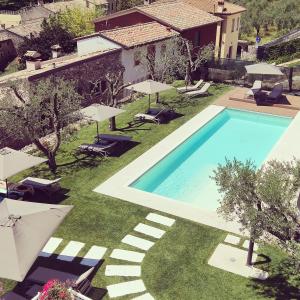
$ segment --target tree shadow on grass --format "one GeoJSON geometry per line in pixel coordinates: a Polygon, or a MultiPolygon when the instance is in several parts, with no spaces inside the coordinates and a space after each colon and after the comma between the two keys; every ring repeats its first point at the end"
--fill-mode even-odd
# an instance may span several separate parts
{"type": "Polygon", "coordinates": [[[294,262],[290,259],[285,259],[275,266],[271,268],[269,278],[265,280],[259,280],[253,279],[250,284],[251,288],[255,290],[258,295],[269,298],[274,298],[279,300],[294,299],[300,299],[300,276],[298,272],[294,262]]]}

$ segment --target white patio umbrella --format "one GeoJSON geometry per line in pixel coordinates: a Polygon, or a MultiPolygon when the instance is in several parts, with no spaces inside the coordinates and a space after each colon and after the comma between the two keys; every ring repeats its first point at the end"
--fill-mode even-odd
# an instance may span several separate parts
{"type": "Polygon", "coordinates": [[[126,111],[124,110],[113,107],[97,104],[93,104],[89,106],[80,110],[80,111],[84,117],[84,118],[96,121],[97,127],[97,138],[99,135],[99,129],[98,122],[104,121],[111,118],[116,116],[126,111]]]}
{"type": "Polygon", "coordinates": [[[20,172],[47,161],[47,159],[42,158],[30,155],[21,151],[18,151],[7,147],[0,149],[0,180],[5,180],[6,184],[6,191],[8,197],[8,186],[7,179],[12,176],[20,172]]]}
{"type": "Polygon", "coordinates": [[[44,204],[20,201],[8,199],[4,199],[0,204],[0,278],[5,278],[18,281],[23,281],[27,273],[38,256],[41,250],[44,246],[68,213],[69,213],[73,206],[44,204]]]}
{"type": "Polygon", "coordinates": [[[139,83],[128,86],[127,89],[131,90],[132,91],[138,92],[149,95],[149,107],[150,109],[151,94],[158,93],[175,88],[172,86],[164,83],[158,82],[150,79],[139,83]]]}
{"type": "Polygon", "coordinates": [[[276,66],[271,64],[265,63],[260,63],[256,64],[250,65],[245,66],[248,75],[249,74],[253,74],[260,75],[262,76],[262,80],[264,75],[279,75],[277,76],[283,75],[283,74],[279,67],[276,66]]]}

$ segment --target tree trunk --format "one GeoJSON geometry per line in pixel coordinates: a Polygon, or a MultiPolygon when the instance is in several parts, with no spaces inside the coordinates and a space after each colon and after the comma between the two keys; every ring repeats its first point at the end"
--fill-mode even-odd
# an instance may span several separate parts
{"type": "Polygon", "coordinates": [[[289,70],[288,85],[289,83],[289,92],[292,92],[293,84],[293,68],[292,66],[289,70]]]}
{"type": "Polygon", "coordinates": [[[111,131],[115,131],[116,129],[116,122],[115,117],[113,117],[109,119],[110,123],[109,127],[111,131]]]}
{"type": "Polygon", "coordinates": [[[157,105],[160,101],[159,100],[159,93],[156,93],[156,103],[157,105]]]}
{"type": "Polygon", "coordinates": [[[246,265],[249,266],[253,265],[252,264],[252,259],[254,248],[254,242],[252,238],[250,236],[249,247],[248,252],[246,265]]]}
{"type": "Polygon", "coordinates": [[[48,164],[50,169],[52,173],[55,173],[57,168],[56,159],[55,155],[52,154],[54,153],[49,152],[48,157],[48,164]]]}

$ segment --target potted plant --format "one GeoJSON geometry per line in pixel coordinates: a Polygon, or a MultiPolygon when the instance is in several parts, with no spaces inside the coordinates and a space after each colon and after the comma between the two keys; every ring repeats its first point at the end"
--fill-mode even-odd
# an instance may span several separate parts
{"type": "Polygon", "coordinates": [[[49,280],[44,286],[42,291],[40,292],[38,300],[74,300],[74,296],[71,292],[71,284],[68,284],[68,282],[61,282],[56,279],[52,279],[54,280],[49,280]]]}

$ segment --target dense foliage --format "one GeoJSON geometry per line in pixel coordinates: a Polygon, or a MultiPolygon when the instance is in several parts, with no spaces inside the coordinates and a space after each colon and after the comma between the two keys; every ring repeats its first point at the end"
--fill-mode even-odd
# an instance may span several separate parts
{"type": "Polygon", "coordinates": [[[276,63],[280,63],[294,59],[300,57],[300,39],[296,39],[296,40],[289,41],[281,44],[272,46],[264,49],[263,58],[263,59],[272,61],[276,61],[276,63]]]}
{"type": "Polygon", "coordinates": [[[121,10],[128,9],[137,5],[143,4],[144,1],[142,0],[120,0],[118,3],[118,10],[121,10]]]}
{"type": "Polygon", "coordinates": [[[247,9],[242,18],[242,33],[249,34],[255,29],[257,34],[259,34],[262,28],[267,31],[271,26],[275,26],[276,30],[282,32],[286,32],[296,28],[300,26],[300,9],[299,0],[234,0],[235,3],[245,6],[247,9]]]}

